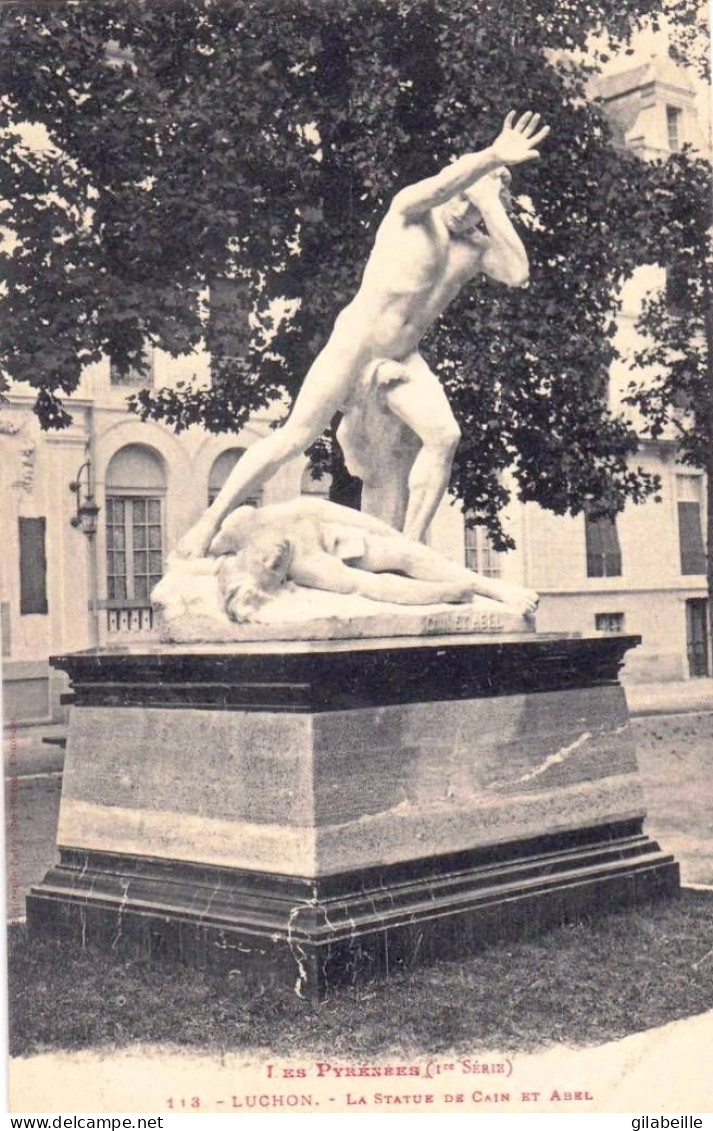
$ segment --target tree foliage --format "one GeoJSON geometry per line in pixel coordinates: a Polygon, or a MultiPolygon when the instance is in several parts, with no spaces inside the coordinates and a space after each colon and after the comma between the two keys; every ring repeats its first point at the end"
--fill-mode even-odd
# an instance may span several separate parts
{"type": "Polygon", "coordinates": [[[631,382],[627,400],[641,411],[647,432],[655,439],[673,430],[676,437],[679,462],[713,473],[713,170],[710,163],[685,150],[652,168],[653,187],[646,201],[650,224],[650,254],[666,272],[666,286],[651,292],[645,299],[637,327],[646,341],[635,357],[636,366],[646,371],[643,380],[631,382]]]}
{"type": "MultiPolygon", "coordinates": [[[[659,0],[541,0],[536,6],[455,0],[177,0],[167,3],[121,0],[110,4],[10,6],[0,12],[3,197],[15,243],[3,256],[5,338],[2,361],[9,378],[33,383],[43,427],[63,427],[69,419],[63,397],[75,390],[83,366],[109,353],[120,370],[141,365],[146,340],[177,356],[206,340],[216,356],[213,388],[164,389],[140,395],[139,411],[180,429],[199,421],[213,431],[234,430],[278,395],[293,397],[338,312],[354,293],[378,223],[396,190],[491,140],[509,109],[537,108],[553,129],[542,159],[517,172],[514,187],[532,266],[531,284],[518,291],[485,282],[470,287],[425,342],[425,353],[439,373],[464,431],[452,488],[504,546],[497,513],[507,498],[500,472],[512,466],[521,496],[562,514],[590,505],[610,513],[651,493],[655,481],[628,461],[638,444],[633,429],[603,406],[602,383],[613,357],[617,286],[640,262],[642,240],[631,218],[630,201],[649,193],[648,168],[612,146],[603,112],[585,98],[586,71],[570,58],[604,30],[616,50],[645,18],[659,18],[659,0]],[[247,286],[254,321],[247,361],[227,357],[214,321],[206,320],[200,297],[212,281],[228,278],[247,286]],[[53,148],[39,153],[24,147],[16,126],[24,121],[44,124],[53,148]],[[274,299],[287,299],[293,316],[275,321],[274,299]]],[[[685,31],[697,6],[692,0],[677,0],[673,6],[685,31]]],[[[317,444],[314,458],[324,460],[329,445],[317,444]]]]}
{"type": "Polygon", "coordinates": [[[651,168],[652,187],[645,203],[649,221],[649,255],[666,270],[666,286],[651,292],[645,299],[638,326],[645,343],[635,357],[635,365],[646,372],[642,380],[632,380],[626,400],[640,411],[646,431],[653,439],[673,434],[677,445],[677,459],[681,464],[705,471],[708,477],[707,527],[709,607],[713,631],[713,477],[713,167],[690,150],[686,149],[651,168]]]}

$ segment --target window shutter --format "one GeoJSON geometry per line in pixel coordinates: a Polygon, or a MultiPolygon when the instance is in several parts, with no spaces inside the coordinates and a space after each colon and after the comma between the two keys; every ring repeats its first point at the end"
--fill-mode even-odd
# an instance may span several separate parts
{"type": "Polygon", "coordinates": [[[615,520],[606,518],[599,520],[601,528],[605,567],[605,576],[620,576],[622,572],[622,560],[615,520]]]}
{"type": "Polygon", "coordinates": [[[20,591],[20,615],[37,614],[43,615],[48,613],[46,574],[45,530],[46,524],[45,518],[20,518],[19,521],[20,591]]]}
{"type": "Polygon", "coordinates": [[[600,524],[585,514],[585,529],[587,564],[587,577],[600,577],[604,575],[603,551],[600,524]]]}
{"type": "Polygon", "coordinates": [[[700,511],[700,504],[696,502],[679,502],[678,506],[681,571],[682,575],[704,575],[706,571],[706,555],[702,535],[700,511]]]}
{"type": "Polygon", "coordinates": [[[587,577],[601,577],[622,576],[622,559],[615,520],[607,517],[593,518],[585,513],[585,529],[587,564],[587,577]]]}

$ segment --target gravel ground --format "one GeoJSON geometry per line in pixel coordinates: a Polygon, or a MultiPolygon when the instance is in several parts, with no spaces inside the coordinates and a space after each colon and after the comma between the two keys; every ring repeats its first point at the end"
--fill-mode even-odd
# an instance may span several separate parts
{"type": "Polygon", "coordinates": [[[673,853],[680,862],[682,883],[713,885],[713,724],[713,712],[643,717],[632,719],[632,724],[643,782],[648,817],[645,827],[649,835],[657,839],[665,850],[673,853]]]}

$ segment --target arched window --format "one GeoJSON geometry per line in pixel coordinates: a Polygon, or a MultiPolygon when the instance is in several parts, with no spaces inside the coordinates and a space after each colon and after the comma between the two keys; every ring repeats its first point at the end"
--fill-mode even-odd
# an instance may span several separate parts
{"type": "Polygon", "coordinates": [[[164,459],[151,447],[141,444],[130,444],[116,452],[106,470],[106,537],[107,559],[107,597],[110,602],[126,606],[147,604],[151,590],[161,578],[163,571],[163,503],[166,487],[164,459]]]}
{"type": "MultiPolygon", "coordinates": [[[[208,505],[212,504],[233,469],[246,450],[240,447],[227,449],[218,455],[211,468],[208,480],[208,505]]],[[[244,505],[260,506],[261,501],[261,493],[259,489],[244,500],[244,505]]]]}

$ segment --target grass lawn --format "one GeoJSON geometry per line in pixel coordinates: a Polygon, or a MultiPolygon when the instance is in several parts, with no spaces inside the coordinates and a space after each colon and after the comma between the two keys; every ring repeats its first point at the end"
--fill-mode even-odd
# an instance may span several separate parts
{"type": "Polygon", "coordinates": [[[63,947],[50,942],[29,941],[22,926],[9,929],[9,992],[11,1055],[19,1056],[43,1051],[154,1042],[214,1051],[269,1049],[277,1056],[304,1055],[359,1060],[459,1050],[527,1051],[550,1044],[598,1044],[713,1008],[713,893],[684,890],[681,898],[555,929],[535,941],[492,947],[465,961],[394,976],[374,986],[340,990],[320,1006],[307,1004],[286,991],[249,991],[235,979],[63,947]]]}

